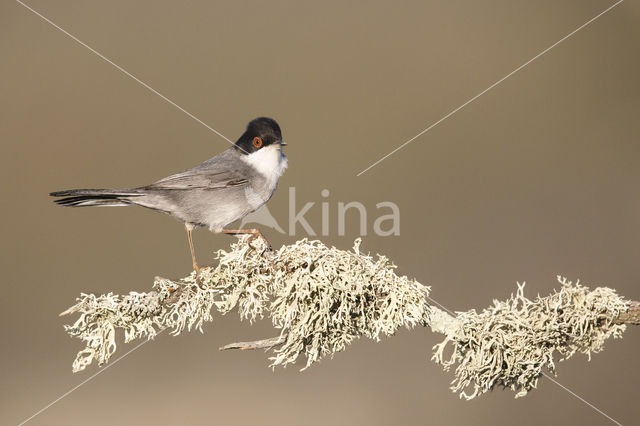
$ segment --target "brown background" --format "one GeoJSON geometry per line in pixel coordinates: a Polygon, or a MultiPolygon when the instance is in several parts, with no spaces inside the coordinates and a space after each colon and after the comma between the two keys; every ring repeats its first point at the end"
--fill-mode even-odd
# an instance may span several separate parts
{"type": "MultiPolygon", "coordinates": [[[[391,256],[403,272],[433,287],[433,297],[454,310],[480,309],[514,291],[516,281],[526,281],[529,296],[551,292],[557,274],[615,288],[626,297],[640,299],[639,222],[640,1],[628,0],[360,178],[356,173],[611,5],[611,1],[247,2],[29,1],[31,6],[234,140],[251,117],[273,115],[283,126],[290,166],[269,206],[282,225],[287,225],[288,187],[296,185],[299,201],[321,201],[320,190],[331,190],[332,232],[325,242],[349,249],[358,229],[354,221],[345,237],[336,236],[337,201],[362,201],[376,218],[375,202],[395,201],[402,211],[400,237],[366,237],[363,248],[391,256]]],[[[95,366],[74,376],[70,364],[81,343],[68,338],[57,315],[81,292],[146,290],[155,275],[181,277],[191,270],[184,229],[171,218],[142,209],[62,209],[52,204],[48,191],[76,187],[128,187],[144,184],[202,161],[228,147],[227,143],[15,2],[5,0],[0,7],[0,125],[2,190],[0,424],[17,424],[98,370],[95,366]]],[[[404,330],[380,343],[360,339],[345,351],[301,374],[294,368],[269,370],[265,353],[219,353],[216,348],[230,341],[273,336],[268,320],[251,327],[232,314],[207,325],[205,334],[161,335],[35,418],[30,424],[471,424],[609,424],[605,418],[546,379],[526,398],[514,400],[511,392],[499,390],[467,403],[447,389],[452,376],[430,361],[431,347],[440,340],[427,329],[404,330]]],[[[558,380],[624,424],[637,423],[640,329],[629,329],[622,341],[612,341],[589,363],[582,355],[559,365],[558,380]]],[[[203,264],[214,249],[226,247],[230,238],[199,231],[194,238],[203,264]]],[[[306,217],[319,229],[321,208],[317,204],[306,217]]],[[[267,229],[274,246],[294,240],[267,229]]],[[[134,345],[119,346],[118,356],[134,345]]]]}

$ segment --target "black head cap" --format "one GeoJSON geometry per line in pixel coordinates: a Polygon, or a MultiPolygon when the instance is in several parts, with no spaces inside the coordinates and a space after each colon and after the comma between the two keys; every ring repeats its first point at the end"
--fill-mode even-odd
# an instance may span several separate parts
{"type": "Polygon", "coordinates": [[[269,145],[276,144],[282,144],[282,136],[280,127],[275,120],[265,117],[260,117],[249,122],[246,130],[235,144],[236,149],[245,154],[249,154],[269,145]]]}

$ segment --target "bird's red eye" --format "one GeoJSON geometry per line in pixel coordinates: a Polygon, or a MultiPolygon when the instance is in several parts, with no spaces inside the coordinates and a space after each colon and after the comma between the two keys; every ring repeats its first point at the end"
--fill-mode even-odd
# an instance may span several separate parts
{"type": "Polygon", "coordinates": [[[258,148],[262,147],[263,143],[262,139],[259,137],[254,137],[253,141],[253,145],[257,148],[258,148]]]}

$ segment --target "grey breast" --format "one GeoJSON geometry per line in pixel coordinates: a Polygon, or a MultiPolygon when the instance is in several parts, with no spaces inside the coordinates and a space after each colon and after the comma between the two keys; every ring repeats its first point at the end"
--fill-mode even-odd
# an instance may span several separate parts
{"type": "Polygon", "coordinates": [[[167,213],[182,221],[209,228],[217,232],[227,225],[261,206],[268,198],[260,202],[264,195],[265,178],[240,158],[241,154],[232,147],[199,165],[179,173],[167,177],[147,186],[139,188],[146,194],[135,199],[134,203],[167,213]]]}

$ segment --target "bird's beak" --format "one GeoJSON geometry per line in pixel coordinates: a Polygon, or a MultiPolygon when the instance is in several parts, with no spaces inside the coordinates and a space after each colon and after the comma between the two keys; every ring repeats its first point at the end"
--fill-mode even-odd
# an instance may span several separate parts
{"type": "Polygon", "coordinates": [[[281,146],[287,146],[288,144],[286,142],[282,141],[280,143],[281,146]]]}

